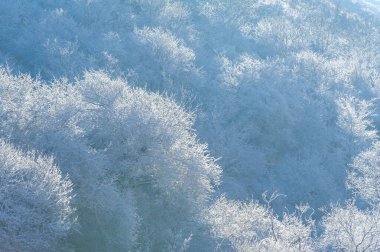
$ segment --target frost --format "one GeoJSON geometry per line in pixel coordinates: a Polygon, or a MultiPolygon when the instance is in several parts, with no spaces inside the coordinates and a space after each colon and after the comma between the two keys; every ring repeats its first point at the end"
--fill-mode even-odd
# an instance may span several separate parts
{"type": "MultiPolygon", "coordinates": [[[[63,222],[67,229],[57,231],[57,237],[49,237],[50,233],[37,233],[30,250],[109,251],[237,251],[378,250],[376,233],[367,232],[376,218],[379,206],[379,168],[380,55],[380,13],[375,1],[353,0],[340,1],[336,0],[198,0],[192,1],[170,0],[14,0],[0,1],[0,138],[14,156],[30,162],[37,175],[42,168],[32,162],[42,159],[47,170],[52,167],[59,172],[61,184],[40,180],[52,187],[69,183],[74,196],[65,207],[75,210],[76,221],[63,222]],[[287,196],[265,205],[259,199],[263,191],[277,191],[287,196]],[[333,204],[327,211],[316,210],[311,217],[299,207],[301,201],[316,209],[333,204]],[[346,223],[355,225],[349,235],[343,236],[346,223]]],[[[15,237],[6,241],[0,250],[28,250],[15,245],[15,237]]],[[[54,211],[45,216],[54,216],[65,206],[58,204],[54,211]]],[[[8,233],[0,220],[0,238],[8,233]]],[[[25,223],[26,241],[33,236],[25,223]]],[[[38,196],[46,192],[37,188],[38,196]]]]}
{"type": "Polygon", "coordinates": [[[199,144],[191,128],[195,118],[172,101],[154,93],[150,94],[141,89],[130,88],[124,80],[120,79],[111,80],[104,72],[87,72],[83,78],[72,85],[63,80],[47,85],[31,79],[26,74],[15,78],[2,68],[0,85],[1,123],[1,136],[8,139],[18,146],[30,146],[42,153],[54,156],[62,171],[67,172],[72,180],[77,198],[74,205],[78,210],[78,219],[81,229],[79,233],[70,238],[70,243],[77,247],[85,249],[102,248],[106,250],[138,248],[162,249],[170,245],[173,249],[182,245],[183,240],[202,225],[197,220],[207,203],[215,185],[219,184],[220,168],[208,154],[206,145],[199,144]]]}
{"type": "Polygon", "coordinates": [[[10,144],[0,140],[0,236],[1,250],[7,251],[22,250],[34,251],[47,250],[55,250],[63,246],[61,240],[67,237],[76,223],[75,212],[72,202],[74,195],[71,181],[62,175],[58,167],[53,164],[53,159],[37,155],[31,152],[24,153],[16,149],[10,144]]]}

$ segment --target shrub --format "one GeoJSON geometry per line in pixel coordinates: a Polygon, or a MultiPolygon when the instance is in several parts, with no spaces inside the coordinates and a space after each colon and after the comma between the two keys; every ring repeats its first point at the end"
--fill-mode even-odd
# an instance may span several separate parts
{"type": "Polygon", "coordinates": [[[0,140],[0,247],[2,251],[27,251],[56,250],[62,246],[62,242],[67,236],[76,223],[75,210],[71,202],[74,195],[72,191],[72,184],[70,180],[62,175],[58,167],[53,164],[53,159],[35,154],[34,152],[25,153],[15,148],[7,142],[0,140]]]}

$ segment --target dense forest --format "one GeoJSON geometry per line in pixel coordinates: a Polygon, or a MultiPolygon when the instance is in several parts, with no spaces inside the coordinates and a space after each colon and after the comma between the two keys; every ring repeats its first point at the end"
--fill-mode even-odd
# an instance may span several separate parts
{"type": "Polygon", "coordinates": [[[380,251],[380,4],[376,1],[348,0],[34,0],[1,0],[0,5],[0,251],[346,251],[380,251]]]}

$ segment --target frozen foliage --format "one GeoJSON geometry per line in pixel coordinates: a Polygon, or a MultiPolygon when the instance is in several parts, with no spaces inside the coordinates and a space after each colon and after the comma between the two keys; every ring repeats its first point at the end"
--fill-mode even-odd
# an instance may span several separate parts
{"type": "MultiPolygon", "coordinates": [[[[242,202],[228,201],[225,197],[221,197],[211,207],[206,218],[213,228],[212,230],[216,237],[229,241],[234,249],[237,251],[313,251],[313,241],[311,236],[314,230],[314,222],[306,215],[310,215],[307,205],[298,207],[298,212],[291,214],[285,213],[281,220],[278,217],[269,206],[263,206],[256,202],[240,203],[242,202]]],[[[272,197],[268,202],[273,199],[273,194],[272,197]]]]}
{"type": "MultiPolygon", "coordinates": [[[[229,195],[239,199],[248,197],[253,192],[258,197],[263,190],[276,190],[289,196],[284,199],[289,208],[299,201],[307,201],[314,207],[349,197],[345,192],[346,171],[351,158],[368,146],[368,139],[375,137],[376,133],[365,130],[373,125],[360,119],[370,113],[371,99],[378,97],[378,62],[374,47],[380,37],[377,29],[366,24],[371,17],[364,15],[358,16],[359,11],[347,3],[340,5],[332,1],[237,1],[201,1],[201,12],[212,24],[213,31],[221,37],[211,39],[212,47],[216,52],[218,79],[211,82],[217,87],[219,101],[214,101],[207,119],[213,121],[202,124],[200,134],[206,138],[210,148],[223,157],[221,162],[225,170],[225,183],[221,185],[229,195]],[[362,34],[364,30],[372,35],[362,34]]],[[[371,109],[378,110],[378,102],[371,109]]]]}
{"type": "Polygon", "coordinates": [[[356,141],[360,141],[365,142],[374,140],[377,136],[377,132],[374,128],[373,122],[371,119],[374,115],[373,103],[371,101],[363,100],[359,100],[354,97],[345,97],[337,100],[338,109],[339,109],[338,125],[352,136],[356,138],[356,141]]]}
{"type": "Polygon", "coordinates": [[[258,250],[376,250],[377,239],[360,236],[371,225],[366,222],[378,213],[380,179],[378,175],[380,90],[380,19],[375,0],[197,0],[191,1],[169,0],[4,0],[0,2],[0,63],[12,69],[0,69],[0,137],[24,152],[32,150],[52,158],[63,174],[70,176],[76,197],[70,201],[78,216],[78,227],[65,238],[65,248],[80,251],[139,251],[181,250],[206,251],[222,249],[247,251],[258,250]],[[355,223],[355,216],[364,220],[350,236],[353,242],[349,244],[345,237],[336,242],[331,234],[345,232],[333,222],[355,223]],[[263,191],[276,191],[286,195],[263,207],[262,201],[245,201],[251,197],[259,199],[263,191]],[[341,202],[326,212],[316,210],[312,217],[303,208],[295,207],[305,201],[314,209],[341,202]],[[212,157],[222,157],[217,163],[223,167],[223,180],[220,168],[212,157]]]}
{"type": "Polygon", "coordinates": [[[308,201],[315,207],[349,196],[345,193],[345,171],[351,157],[362,150],[343,135],[338,123],[340,110],[337,101],[343,97],[371,100],[377,97],[379,88],[378,57],[379,34],[375,17],[350,1],[341,4],[337,1],[198,1],[188,2],[184,1],[106,0],[32,1],[19,0],[15,1],[2,1],[0,11],[4,18],[0,26],[2,59],[14,69],[38,74],[47,79],[66,75],[70,80],[88,68],[102,68],[114,75],[126,75],[132,85],[146,85],[149,90],[171,93],[176,100],[194,101],[190,106],[201,108],[196,127],[203,141],[208,142],[213,156],[222,156],[221,163],[225,168],[225,182],[221,187],[235,198],[247,198],[252,192],[257,196],[266,190],[277,190],[288,195],[285,202],[289,208],[300,200],[308,201]],[[325,177],[323,181],[314,181],[315,177],[325,177]],[[296,190],[301,187],[306,190],[296,190]]]}
{"type": "Polygon", "coordinates": [[[349,202],[347,206],[343,208],[339,206],[333,206],[330,213],[328,211],[323,219],[322,224],[325,230],[321,240],[322,248],[329,249],[336,251],[380,251],[380,212],[378,208],[366,211],[361,211],[355,206],[353,202],[349,202]]]}
{"type": "Polygon", "coordinates": [[[130,249],[165,250],[170,249],[177,250],[184,240],[192,234],[200,224],[197,220],[215,186],[219,181],[220,169],[207,154],[206,146],[198,143],[192,130],[193,116],[171,101],[156,94],[148,94],[145,90],[131,88],[121,79],[112,80],[103,72],[90,72],[73,85],[60,81],[48,85],[31,79],[28,75],[12,76],[2,68],[0,84],[1,135],[19,146],[30,146],[45,154],[53,155],[63,171],[68,173],[74,182],[74,189],[77,195],[75,206],[78,210],[78,218],[81,228],[80,233],[71,236],[71,242],[78,249],[100,249],[109,251],[130,249]]]}
{"type": "Polygon", "coordinates": [[[39,156],[32,152],[24,153],[7,143],[0,139],[0,251],[27,251],[56,250],[62,246],[62,241],[68,234],[76,221],[75,215],[75,211],[71,203],[73,195],[72,190],[72,183],[67,177],[63,177],[59,169],[53,163],[53,159],[39,156]]]}
{"type": "Polygon", "coordinates": [[[157,57],[161,64],[170,64],[165,67],[169,69],[174,68],[178,68],[183,71],[189,71],[194,67],[195,53],[191,49],[184,46],[182,41],[178,40],[174,35],[168,32],[162,31],[162,29],[157,28],[151,29],[147,27],[142,28],[144,29],[136,29],[135,33],[138,39],[144,44],[148,44],[152,49],[154,53],[155,57],[157,57]]]}
{"type": "Polygon", "coordinates": [[[86,145],[82,127],[88,122],[84,117],[91,108],[86,106],[81,95],[77,89],[70,85],[62,83],[50,86],[38,81],[34,81],[29,75],[13,76],[1,68],[0,87],[0,98],[1,136],[8,139],[17,146],[24,148],[32,148],[40,152],[54,157],[55,161],[63,172],[69,174],[72,181],[76,198],[73,203],[77,211],[80,228],[79,232],[74,232],[69,238],[70,244],[74,244],[77,249],[84,250],[90,250],[96,248],[104,250],[113,250],[129,248],[132,243],[136,224],[134,207],[128,194],[119,192],[112,184],[111,179],[107,178],[105,169],[112,166],[101,153],[97,153],[86,145]]]}
{"type": "Polygon", "coordinates": [[[371,148],[359,154],[354,160],[352,166],[353,169],[348,178],[348,187],[355,190],[359,195],[367,201],[371,203],[380,204],[380,185],[379,187],[380,179],[380,143],[376,142],[371,148]]]}

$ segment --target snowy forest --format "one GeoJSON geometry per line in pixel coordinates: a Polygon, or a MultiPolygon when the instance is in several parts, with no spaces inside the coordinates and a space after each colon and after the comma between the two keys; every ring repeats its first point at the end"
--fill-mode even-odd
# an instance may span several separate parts
{"type": "Polygon", "coordinates": [[[224,251],[228,252],[283,251],[380,251],[380,1],[374,0],[40,0],[0,0],[0,252],[19,252],[66,251],[71,252],[164,251],[193,252],[224,251]]]}

